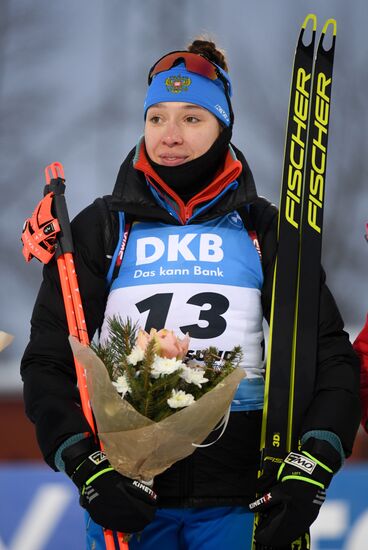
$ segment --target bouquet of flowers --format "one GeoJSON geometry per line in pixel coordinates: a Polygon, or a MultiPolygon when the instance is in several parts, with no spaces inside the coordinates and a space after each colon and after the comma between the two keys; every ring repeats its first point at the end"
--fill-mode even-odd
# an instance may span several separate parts
{"type": "Polygon", "coordinates": [[[87,385],[100,440],[113,467],[125,476],[147,482],[177,461],[192,453],[197,445],[201,444],[226,414],[238,385],[245,375],[244,370],[238,367],[242,355],[240,347],[235,347],[223,363],[219,361],[218,351],[214,346],[202,351],[203,359],[200,363],[186,358],[190,337],[179,339],[172,331],[151,329],[149,334],[128,321],[124,322],[117,316],[109,320],[109,339],[102,345],[86,347],[70,336],[73,353],[86,369],[87,385]]]}

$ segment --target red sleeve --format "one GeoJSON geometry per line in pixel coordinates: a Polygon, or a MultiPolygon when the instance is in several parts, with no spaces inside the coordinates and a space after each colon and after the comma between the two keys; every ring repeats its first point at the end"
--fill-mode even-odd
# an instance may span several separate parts
{"type": "Polygon", "coordinates": [[[353,345],[354,349],[359,356],[361,365],[360,370],[360,393],[362,405],[362,426],[368,434],[368,314],[367,316],[366,322],[362,330],[357,337],[353,345]]]}

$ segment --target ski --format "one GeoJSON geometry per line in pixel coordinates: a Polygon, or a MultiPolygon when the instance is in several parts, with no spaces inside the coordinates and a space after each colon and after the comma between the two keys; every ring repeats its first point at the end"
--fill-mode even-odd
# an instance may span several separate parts
{"type": "Polygon", "coordinates": [[[309,128],[306,157],[299,260],[298,298],[294,329],[294,356],[293,365],[294,375],[291,382],[289,407],[288,438],[289,447],[296,448],[298,435],[301,428],[301,423],[313,394],[316,373],[318,341],[319,297],[321,278],[321,260],[326,171],[332,83],[333,75],[333,65],[336,36],[336,21],[330,18],[323,26],[314,64],[313,93],[311,98],[309,128]],[[331,46],[327,50],[323,43],[331,37],[331,46]],[[331,31],[332,37],[325,36],[331,31]]]}
{"type": "MultiPolygon", "coordinates": [[[[290,94],[280,198],[278,230],[278,247],[274,272],[265,385],[265,394],[261,438],[261,459],[260,474],[274,471],[275,467],[292,448],[297,448],[302,419],[313,392],[316,364],[319,300],[322,229],[326,164],[333,63],[336,33],[336,22],[330,18],[323,27],[315,55],[317,20],[315,14],[309,14],[302,24],[295,52],[290,94]],[[328,31],[332,32],[332,44],[326,49],[324,44],[328,31]]],[[[306,550],[311,547],[308,533],[291,545],[291,549],[306,550]]],[[[253,550],[263,550],[253,539],[253,550]]],[[[255,529],[259,518],[255,516],[255,529]]]]}

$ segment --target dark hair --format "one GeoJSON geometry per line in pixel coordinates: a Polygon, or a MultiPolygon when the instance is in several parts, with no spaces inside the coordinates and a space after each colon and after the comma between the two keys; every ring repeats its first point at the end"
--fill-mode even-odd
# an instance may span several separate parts
{"type": "Polygon", "coordinates": [[[192,43],[187,46],[187,50],[192,53],[202,54],[206,57],[211,61],[215,63],[227,72],[228,72],[228,65],[226,59],[224,50],[217,48],[215,43],[206,37],[202,36],[194,39],[192,43]]]}

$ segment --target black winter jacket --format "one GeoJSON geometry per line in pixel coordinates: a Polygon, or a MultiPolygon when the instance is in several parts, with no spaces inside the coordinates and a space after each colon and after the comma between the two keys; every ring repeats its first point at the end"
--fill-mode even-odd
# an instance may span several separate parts
{"type": "MultiPolygon", "coordinates": [[[[72,355],[67,339],[68,335],[66,320],[56,264],[54,260],[44,267],[43,280],[35,305],[31,322],[31,337],[22,359],[21,372],[24,383],[24,399],[27,416],[35,423],[38,442],[47,463],[55,469],[54,456],[59,446],[72,435],[91,431],[81,411],[72,355]]],[[[262,411],[232,412],[225,434],[213,446],[198,449],[189,457],[176,463],[165,472],[154,479],[161,506],[204,506],[245,504],[254,499],[259,453],[262,411]]],[[[117,238],[116,212],[121,210],[137,220],[156,220],[173,224],[177,223],[169,213],[156,202],[146,182],[144,174],[133,167],[134,149],[122,164],[109,205],[112,219],[104,219],[98,206],[94,203],[81,212],[72,223],[75,252],[75,262],[88,331],[90,339],[102,323],[109,290],[106,281],[108,265],[106,258],[106,239],[110,235],[115,243],[117,238]]],[[[311,430],[327,430],[333,432],[340,438],[346,455],[350,454],[360,418],[359,387],[359,367],[334,300],[324,281],[324,274],[321,283],[317,377],[314,396],[303,423],[301,435],[311,430]]],[[[237,189],[227,191],[215,205],[203,212],[196,222],[225,214],[249,204],[253,210],[253,222],[257,229],[263,257],[264,285],[262,291],[264,318],[269,319],[273,268],[277,245],[277,210],[267,202],[258,198],[251,172],[242,154],[236,150],[236,154],[243,166],[237,189]]]]}

